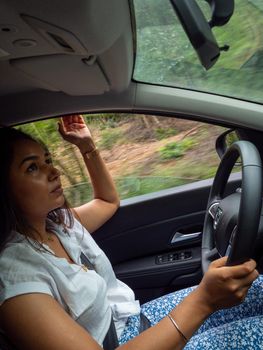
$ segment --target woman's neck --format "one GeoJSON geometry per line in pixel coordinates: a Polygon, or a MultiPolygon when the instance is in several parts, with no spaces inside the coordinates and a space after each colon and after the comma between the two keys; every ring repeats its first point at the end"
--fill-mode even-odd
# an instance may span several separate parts
{"type": "Polygon", "coordinates": [[[47,230],[46,225],[46,218],[32,220],[32,217],[31,220],[27,221],[30,223],[30,227],[33,228],[26,234],[31,238],[42,243],[43,242],[47,241],[50,234],[47,230]]]}

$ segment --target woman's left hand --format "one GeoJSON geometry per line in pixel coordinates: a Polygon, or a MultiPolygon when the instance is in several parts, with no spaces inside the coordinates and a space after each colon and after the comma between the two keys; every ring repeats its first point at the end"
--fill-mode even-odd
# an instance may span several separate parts
{"type": "Polygon", "coordinates": [[[90,151],[95,148],[90,131],[87,126],[82,115],[78,114],[74,115],[63,116],[58,124],[59,126],[59,131],[63,139],[75,145],[79,148],[82,153],[90,151]]]}

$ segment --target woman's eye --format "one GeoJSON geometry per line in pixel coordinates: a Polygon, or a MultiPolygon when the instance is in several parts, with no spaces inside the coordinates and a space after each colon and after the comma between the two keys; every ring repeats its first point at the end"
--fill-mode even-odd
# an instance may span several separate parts
{"type": "Polygon", "coordinates": [[[36,163],[32,163],[27,169],[27,173],[28,171],[29,173],[37,170],[38,168],[36,163]]]}

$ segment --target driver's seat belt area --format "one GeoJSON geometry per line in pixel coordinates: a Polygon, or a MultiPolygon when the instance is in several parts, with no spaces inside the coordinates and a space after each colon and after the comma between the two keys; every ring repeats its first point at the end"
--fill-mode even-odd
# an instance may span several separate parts
{"type": "MultiPolygon", "coordinates": [[[[113,317],[112,317],[110,326],[103,342],[103,346],[104,350],[112,350],[116,349],[119,345],[118,339],[115,326],[114,324],[113,317]]],[[[139,333],[140,333],[152,326],[151,325],[150,322],[147,318],[146,316],[141,313],[140,314],[140,324],[139,333]]],[[[95,270],[94,266],[83,252],[82,251],[80,257],[82,264],[86,265],[89,269],[91,269],[95,270]]]]}
{"type": "MultiPolygon", "coordinates": [[[[115,326],[114,323],[113,318],[112,316],[110,326],[103,342],[103,349],[106,350],[112,350],[116,349],[119,345],[118,339],[115,326]]],[[[86,265],[90,270],[95,270],[94,266],[90,261],[86,255],[82,252],[81,251],[80,259],[82,264],[86,265]]]]}

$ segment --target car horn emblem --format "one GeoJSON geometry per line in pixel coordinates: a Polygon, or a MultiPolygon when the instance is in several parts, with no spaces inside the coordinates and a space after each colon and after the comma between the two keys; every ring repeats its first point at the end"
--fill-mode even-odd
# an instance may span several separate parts
{"type": "Polygon", "coordinates": [[[215,218],[214,216],[213,226],[214,230],[216,230],[220,220],[220,218],[223,212],[221,208],[218,207],[216,211],[215,218]]]}

